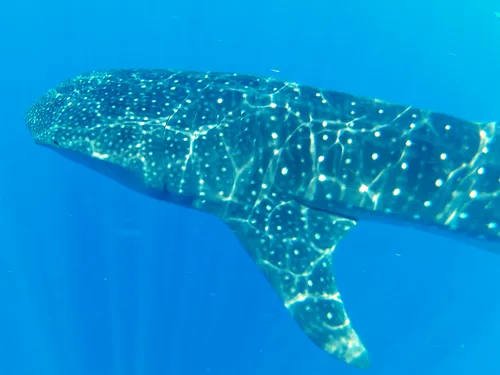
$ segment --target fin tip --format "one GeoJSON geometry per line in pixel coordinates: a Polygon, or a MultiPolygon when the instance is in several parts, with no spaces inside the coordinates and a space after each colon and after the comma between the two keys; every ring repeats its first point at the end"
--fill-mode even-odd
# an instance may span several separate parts
{"type": "Polygon", "coordinates": [[[352,365],[361,369],[365,369],[369,368],[371,364],[368,352],[367,352],[365,348],[358,356],[353,358],[348,364],[352,365]]]}

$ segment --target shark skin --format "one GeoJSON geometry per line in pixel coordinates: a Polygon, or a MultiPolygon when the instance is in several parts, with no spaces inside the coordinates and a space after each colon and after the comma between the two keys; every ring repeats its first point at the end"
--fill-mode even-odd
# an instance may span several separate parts
{"type": "Polygon", "coordinates": [[[243,74],[161,70],[122,69],[86,73],[64,82],[41,97],[27,112],[26,123],[34,140],[143,194],[215,215],[228,225],[279,296],[300,327],[315,344],[334,357],[359,367],[369,367],[369,357],[346,312],[335,281],[332,256],[336,247],[358,222],[368,217],[387,219],[406,225],[435,229],[444,235],[455,234],[481,243],[500,254],[500,128],[497,122],[484,123],[467,121],[443,114],[274,79],[243,74]]]}

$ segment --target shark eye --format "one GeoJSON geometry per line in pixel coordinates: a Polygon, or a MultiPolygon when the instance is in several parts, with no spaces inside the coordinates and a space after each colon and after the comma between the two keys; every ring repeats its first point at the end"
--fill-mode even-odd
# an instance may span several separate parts
{"type": "Polygon", "coordinates": [[[55,145],[59,146],[59,142],[57,140],[53,140],[54,145],[55,145]]]}

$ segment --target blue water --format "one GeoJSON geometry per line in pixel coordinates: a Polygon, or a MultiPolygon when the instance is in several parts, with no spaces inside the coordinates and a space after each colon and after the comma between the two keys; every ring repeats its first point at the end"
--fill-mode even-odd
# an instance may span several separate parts
{"type": "Polygon", "coordinates": [[[32,143],[23,121],[24,110],[42,93],[67,78],[88,70],[126,67],[192,69],[254,73],[445,112],[473,120],[500,120],[500,20],[494,15],[500,4],[492,0],[459,3],[455,0],[385,1],[291,0],[215,1],[185,0],[178,2],[143,0],[22,1],[2,3],[0,15],[0,375],[70,375],[315,374],[430,374],[499,374],[500,257],[435,235],[373,223],[363,223],[337,248],[335,270],[352,321],[371,353],[372,369],[359,371],[327,356],[301,332],[230,231],[215,218],[146,198],[32,143]]]}

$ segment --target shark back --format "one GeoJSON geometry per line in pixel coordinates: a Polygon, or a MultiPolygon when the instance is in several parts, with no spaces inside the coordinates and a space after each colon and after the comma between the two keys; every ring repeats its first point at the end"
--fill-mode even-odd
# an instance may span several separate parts
{"type": "Polygon", "coordinates": [[[296,87],[293,93],[276,97],[276,108],[268,110],[269,117],[280,123],[286,121],[294,123],[291,129],[284,127],[276,127],[279,155],[274,160],[271,183],[304,204],[332,213],[341,213],[354,218],[371,217],[384,217],[425,227],[433,227],[496,243],[500,242],[500,125],[494,122],[486,123],[469,122],[447,115],[331,91],[323,91],[308,87],[296,87]]]}

